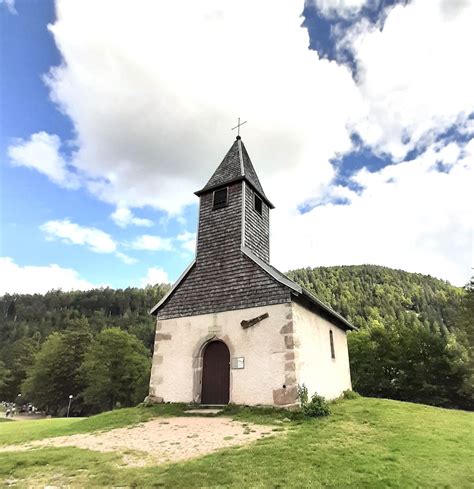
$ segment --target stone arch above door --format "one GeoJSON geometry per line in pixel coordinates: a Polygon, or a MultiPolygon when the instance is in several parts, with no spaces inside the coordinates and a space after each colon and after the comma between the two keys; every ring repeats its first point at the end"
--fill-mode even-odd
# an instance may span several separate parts
{"type": "MultiPolygon", "coordinates": [[[[201,403],[202,378],[204,354],[206,348],[208,344],[214,341],[220,341],[225,344],[225,345],[229,351],[230,360],[235,354],[235,350],[232,343],[227,335],[222,336],[217,334],[209,334],[199,341],[193,353],[193,401],[196,403],[201,403]]],[[[229,402],[232,402],[232,371],[230,368],[229,379],[229,402]]]]}

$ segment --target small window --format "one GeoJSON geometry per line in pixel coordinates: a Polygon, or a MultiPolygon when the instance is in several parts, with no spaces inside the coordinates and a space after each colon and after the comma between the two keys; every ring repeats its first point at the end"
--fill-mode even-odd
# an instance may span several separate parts
{"type": "Polygon", "coordinates": [[[332,359],[335,359],[335,351],[334,346],[333,333],[331,329],[329,333],[330,337],[330,340],[331,356],[332,359]]]}
{"type": "Polygon", "coordinates": [[[256,194],[254,194],[254,207],[257,213],[261,215],[262,215],[262,199],[256,194]]]}
{"type": "Polygon", "coordinates": [[[217,209],[222,208],[227,206],[228,200],[228,188],[218,190],[214,191],[213,198],[213,209],[217,209]]]}

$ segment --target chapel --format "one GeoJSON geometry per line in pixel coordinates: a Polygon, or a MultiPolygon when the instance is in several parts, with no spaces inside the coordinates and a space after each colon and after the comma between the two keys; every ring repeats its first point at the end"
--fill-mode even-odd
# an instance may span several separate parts
{"type": "Polygon", "coordinates": [[[274,207],[264,191],[241,137],[237,136],[230,149],[205,186],[194,194],[199,198],[199,216],[195,258],[163,299],[150,310],[157,319],[149,399],[158,402],[193,402],[205,405],[221,405],[229,403],[252,405],[292,406],[298,403],[297,386],[305,384],[310,394],[317,393],[328,399],[336,398],[351,387],[350,369],[346,333],[354,328],[349,322],[323,302],[270,265],[270,212],[274,207]]]}

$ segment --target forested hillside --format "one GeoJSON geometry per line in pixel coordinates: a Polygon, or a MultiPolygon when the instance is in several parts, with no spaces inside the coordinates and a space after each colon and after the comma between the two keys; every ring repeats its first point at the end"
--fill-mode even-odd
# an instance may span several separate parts
{"type": "MultiPolygon", "coordinates": [[[[352,377],[355,389],[366,395],[422,402],[441,406],[474,409],[473,347],[474,288],[455,288],[448,283],[431,277],[377,266],[376,265],[309,268],[291,271],[287,274],[353,322],[360,330],[349,335],[352,377]]],[[[87,400],[92,411],[102,410],[118,401],[120,392],[98,388],[110,380],[105,379],[120,367],[115,362],[113,371],[99,373],[102,358],[128,357],[127,364],[137,369],[147,367],[153,343],[154,320],[147,312],[166,292],[168,285],[158,285],[142,289],[130,288],[122,290],[101,289],[84,292],[67,292],[53,291],[45,295],[6,295],[0,298],[0,399],[13,400],[21,391],[24,396],[53,386],[49,396],[61,395],[71,376],[75,379],[75,392],[81,392],[76,407],[87,400]],[[56,356],[62,359],[56,364],[52,361],[56,356]],[[79,338],[82,346],[74,349],[79,338]],[[47,385],[41,384],[47,378],[47,385]]],[[[146,381],[140,377],[141,387],[133,397],[121,397],[121,404],[131,404],[146,391],[146,381]]],[[[56,412],[55,405],[38,398],[34,401],[56,412]]],[[[136,375],[132,371],[122,375],[136,375]]]]}
{"type": "Polygon", "coordinates": [[[362,265],[360,266],[342,266],[299,269],[289,272],[288,276],[306,288],[320,299],[328,304],[359,328],[363,328],[379,323],[387,326],[392,324],[423,325],[436,331],[451,330],[455,327],[455,321],[464,291],[446,282],[426,275],[411,273],[373,265],[362,265]]]}
{"type": "Polygon", "coordinates": [[[136,288],[119,289],[115,290],[110,288],[96,289],[84,292],[80,291],[67,292],[57,291],[51,291],[44,295],[37,294],[31,295],[11,295],[7,294],[0,298],[0,359],[2,358],[1,351],[16,341],[25,338],[33,338],[40,343],[45,340],[50,333],[66,329],[69,321],[85,317],[88,321],[93,332],[98,332],[107,327],[118,327],[132,333],[144,342],[147,347],[151,348],[152,344],[154,322],[148,311],[161,299],[168,289],[168,285],[162,284],[142,289],[136,288]]]}
{"type": "Polygon", "coordinates": [[[448,283],[431,277],[378,266],[365,265],[361,266],[346,266],[309,268],[291,271],[288,275],[326,302],[360,328],[359,332],[348,334],[353,385],[361,394],[431,404],[439,406],[474,409],[474,366],[473,343],[474,321],[474,287],[456,288],[448,283]]]}
{"type": "MultiPolygon", "coordinates": [[[[161,299],[168,289],[169,285],[157,285],[143,289],[131,288],[114,290],[109,288],[70,292],[52,291],[44,295],[7,295],[0,297],[0,400],[14,400],[22,390],[22,386],[28,371],[33,369],[36,356],[41,349],[49,351],[49,357],[54,355],[58,356],[62,350],[69,350],[78,334],[82,342],[86,342],[108,328],[118,328],[137,338],[146,348],[150,356],[152,350],[154,333],[154,318],[149,315],[149,310],[161,299]],[[53,337],[53,333],[59,333],[63,343],[58,346],[58,337],[53,337]],[[52,344],[45,342],[50,337],[52,344]]],[[[66,369],[56,381],[58,392],[71,373],[66,369]]]]}

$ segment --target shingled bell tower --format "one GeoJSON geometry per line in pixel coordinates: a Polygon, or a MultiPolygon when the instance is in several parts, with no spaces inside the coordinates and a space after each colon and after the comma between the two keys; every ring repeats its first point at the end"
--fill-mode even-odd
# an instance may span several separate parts
{"type": "Polygon", "coordinates": [[[275,304],[289,301],[288,291],[264,269],[269,266],[270,255],[269,212],[274,206],[266,196],[249,156],[240,136],[238,136],[218,167],[205,186],[195,193],[200,199],[196,257],[168,294],[151,312],[156,312],[159,318],[181,317],[254,307],[270,303],[275,304]]]}
{"type": "Polygon", "coordinates": [[[197,247],[197,262],[204,261],[219,262],[222,258],[241,251],[243,247],[248,249],[263,261],[269,264],[270,254],[269,217],[270,210],[274,207],[265,194],[249,156],[240,136],[239,135],[206,185],[200,190],[195,193],[200,199],[199,221],[197,247]]]}

